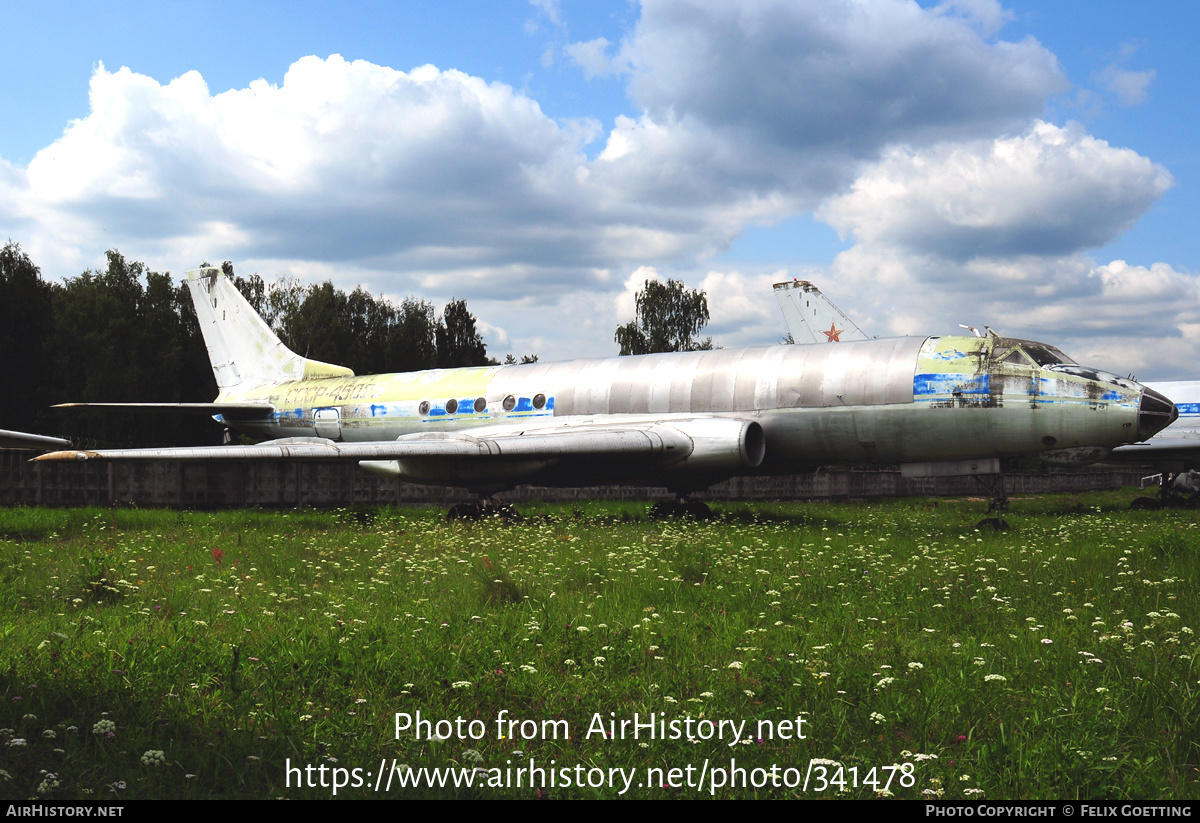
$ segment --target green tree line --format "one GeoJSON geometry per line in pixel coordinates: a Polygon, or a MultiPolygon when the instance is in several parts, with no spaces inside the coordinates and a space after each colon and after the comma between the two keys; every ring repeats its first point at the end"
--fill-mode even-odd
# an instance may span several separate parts
{"type": "MultiPolygon", "coordinates": [[[[87,446],[194,445],[220,442],[220,426],[207,417],[50,409],[53,404],[72,402],[211,402],[217,389],[187,287],[112,250],[107,253],[107,267],[56,283],[43,280],[39,269],[17,243],[10,242],[0,250],[0,380],[4,401],[0,408],[0,428],[60,435],[87,446]]],[[[328,282],[305,286],[292,279],[266,284],[259,275],[238,276],[228,261],[221,267],[289,348],[307,357],[346,366],[361,374],[492,364],[465,300],[451,300],[438,315],[432,303],[409,297],[397,305],[358,288],[348,294],[328,282]]]]}

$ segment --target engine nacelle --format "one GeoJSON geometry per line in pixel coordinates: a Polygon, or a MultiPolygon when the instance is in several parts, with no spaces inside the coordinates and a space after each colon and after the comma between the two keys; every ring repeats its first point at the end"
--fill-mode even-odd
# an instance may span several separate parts
{"type": "MultiPolygon", "coordinates": [[[[413,482],[442,483],[477,488],[510,488],[518,484],[577,485],[585,479],[596,483],[663,482],[676,486],[702,486],[750,471],[762,465],[766,452],[765,435],[759,422],[732,418],[701,417],[649,422],[615,422],[607,426],[579,426],[579,434],[627,442],[631,435],[651,445],[644,453],[623,454],[618,448],[606,452],[602,447],[585,454],[572,454],[570,449],[529,454],[518,448],[508,457],[506,450],[521,446],[520,437],[496,441],[496,455],[485,459],[427,458],[361,461],[359,465],[368,470],[413,482]]],[[[565,447],[573,442],[568,426],[553,437],[561,437],[565,447]]]]}
{"type": "Polygon", "coordinates": [[[755,421],[732,418],[697,418],[659,422],[654,428],[667,428],[676,430],[686,436],[692,443],[691,452],[683,459],[671,465],[671,473],[685,472],[730,477],[757,468],[762,464],[766,454],[765,434],[760,424],[755,421]]]}

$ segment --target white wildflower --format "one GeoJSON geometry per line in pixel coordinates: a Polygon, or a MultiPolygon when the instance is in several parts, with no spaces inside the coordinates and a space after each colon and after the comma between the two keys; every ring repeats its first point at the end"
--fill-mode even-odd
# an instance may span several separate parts
{"type": "Polygon", "coordinates": [[[165,753],[161,750],[147,750],[140,758],[142,764],[151,767],[166,763],[165,753]]]}

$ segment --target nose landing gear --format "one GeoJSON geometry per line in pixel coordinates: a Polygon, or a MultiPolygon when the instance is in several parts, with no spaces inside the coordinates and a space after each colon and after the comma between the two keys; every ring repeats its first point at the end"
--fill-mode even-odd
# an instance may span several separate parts
{"type": "Polygon", "coordinates": [[[497,517],[507,521],[520,520],[520,515],[512,505],[502,503],[491,497],[481,497],[477,503],[462,503],[451,506],[447,513],[447,521],[452,522],[457,520],[472,521],[472,522],[491,517],[497,517]]]}
{"type": "Polygon", "coordinates": [[[1009,529],[1009,525],[1002,515],[1009,509],[1009,500],[1006,493],[1003,473],[986,475],[974,475],[975,479],[987,490],[991,497],[991,501],[987,510],[985,519],[976,524],[976,528],[981,529],[989,528],[999,531],[1005,531],[1009,529]]]}
{"type": "Polygon", "coordinates": [[[652,505],[649,512],[650,520],[663,520],[685,518],[697,520],[707,520],[712,518],[712,512],[709,506],[701,502],[688,500],[686,496],[680,495],[674,502],[659,502],[652,505]]]}

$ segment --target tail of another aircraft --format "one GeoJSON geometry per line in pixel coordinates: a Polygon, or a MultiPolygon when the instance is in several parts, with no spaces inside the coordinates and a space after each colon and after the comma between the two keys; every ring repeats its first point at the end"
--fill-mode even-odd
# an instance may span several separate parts
{"type": "Polygon", "coordinates": [[[354,372],[347,368],[304,358],[288,349],[219,269],[211,267],[188,271],[187,279],[218,387],[222,391],[315,378],[339,376],[353,376],[354,372]]]}
{"type": "Polygon", "coordinates": [[[868,340],[867,335],[843,312],[839,309],[809,281],[794,280],[773,285],[773,289],[794,342],[798,344],[868,340]]]}

